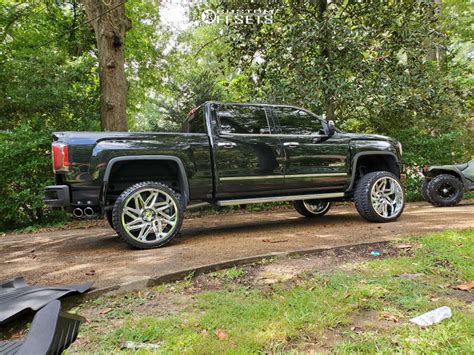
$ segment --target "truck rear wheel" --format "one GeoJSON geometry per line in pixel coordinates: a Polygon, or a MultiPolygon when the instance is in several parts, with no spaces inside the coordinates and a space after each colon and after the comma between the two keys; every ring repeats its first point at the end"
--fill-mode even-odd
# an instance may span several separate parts
{"type": "Polygon", "coordinates": [[[452,175],[446,174],[440,174],[431,179],[428,185],[427,189],[427,193],[429,200],[429,202],[436,206],[440,206],[442,207],[455,205],[460,202],[463,197],[464,192],[464,188],[462,183],[459,179],[452,175]]]}
{"type": "Polygon", "coordinates": [[[403,189],[397,177],[391,173],[383,171],[369,173],[361,177],[357,184],[354,195],[355,205],[358,212],[363,218],[371,222],[376,222],[381,223],[394,221],[402,214],[405,204],[405,197],[403,189]]]}
{"type": "Polygon", "coordinates": [[[319,200],[304,200],[300,201],[295,201],[293,204],[297,212],[306,217],[321,217],[327,213],[331,206],[331,202],[319,200]]]}
{"type": "Polygon", "coordinates": [[[169,187],[158,182],[151,181],[138,183],[132,186],[123,192],[115,202],[112,214],[113,220],[113,224],[120,237],[131,246],[142,249],[156,248],[164,245],[171,241],[181,228],[184,213],[179,201],[179,195],[169,187]]]}

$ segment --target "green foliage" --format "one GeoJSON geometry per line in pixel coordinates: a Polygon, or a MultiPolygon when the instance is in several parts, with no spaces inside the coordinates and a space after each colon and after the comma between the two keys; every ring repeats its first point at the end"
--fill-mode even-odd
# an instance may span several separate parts
{"type": "Polygon", "coordinates": [[[63,220],[65,215],[61,213],[51,213],[44,208],[43,201],[44,186],[53,180],[50,149],[52,132],[62,130],[97,130],[99,126],[98,104],[99,96],[99,89],[95,57],[92,51],[94,41],[90,31],[83,27],[70,31],[80,22],[85,21],[85,16],[75,1],[43,2],[31,1],[25,2],[7,1],[0,5],[0,114],[0,152],[1,176],[0,191],[2,198],[0,205],[0,229],[22,228],[32,224],[63,220]]]}
{"type": "Polygon", "coordinates": [[[8,229],[25,226],[29,223],[45,222],[48,218],[42,199],[44,188],[47,184],[52,182],[52,173],[49,134],[41,130],[34,130],[27,126],[21,126],[14,132],[3,131],[0,135],[0,194],[2,198],[0,202],[0,229],[8,229]]]}

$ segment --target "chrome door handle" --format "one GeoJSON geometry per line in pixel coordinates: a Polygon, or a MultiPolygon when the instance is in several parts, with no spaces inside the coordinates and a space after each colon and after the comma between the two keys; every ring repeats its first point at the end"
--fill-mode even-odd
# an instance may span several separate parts
{"type": "Polygon", "coordinates": [[[293,148],[299,146],[299,143],[297,142],[285,142],[282,144],[286,147],[293,148]]]}
{"type": "Polygon", "coordinates": [[[220,142],[216,145],[218,145],[218,147],[222,147],[228,149],[232,148],[236,146],[236,143],[232,142],[220,142]]]}

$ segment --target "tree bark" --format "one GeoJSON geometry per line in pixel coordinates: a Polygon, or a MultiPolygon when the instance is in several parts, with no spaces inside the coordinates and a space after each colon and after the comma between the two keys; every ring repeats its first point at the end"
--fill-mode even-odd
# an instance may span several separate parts
{"type": "Polygon", "coordinates": [[[128,131],[126,111],[126,106],[128,87],[125,75],[124,45],[126,32],[131,29],[131,21],[125,14],[125,0],[82,0],[89,20],[94,30],[96,37],[98,52],[100,87],[101,91],[100,106],[101,126],[103,130],[112,131],[128,131]]]}
{"type": "Polygon", "coordinates": [[[327,85],[325,98],[324,101],[326,120],[336,120],[335,113],[334,92],[332,88],[332,59],[330,47],[330,35],[324,16],[328,6],[328,0],[318,0],[317,5],[318,20],[323,24],[322,36],[322,40],[320,43],[321,49],[320,51],[325,63],[324,73],[324,77],[325,85],[327,85]]]}

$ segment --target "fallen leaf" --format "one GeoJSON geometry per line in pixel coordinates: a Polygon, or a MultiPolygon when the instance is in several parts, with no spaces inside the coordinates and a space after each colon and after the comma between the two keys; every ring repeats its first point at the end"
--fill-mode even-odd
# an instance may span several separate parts
{"type": "Polygon", "coordinates": [[[112,312],[112,308],[106,308],[102,310],[101,309],[100,314],[106,314],[110,312],[111,310],[112,312]]]}
{"type": "Polygon", "coordinates": [[[468,291],[474,288],[474,281],[471,281],[469,282],[452,287],[455,289],[466,291],[468,291]]]}
{"type": "Polygon", "coordinates": [[[395,323],[399,321],[399,319],[393,315],[391,314],[385,313],[383,314],[382,315],[383,319],[386,319],[384,320],[395,322],[395,323]]]}
{"type": "Polygon", "coordinates": [[[221,329],[217,329],[215,332],[215,334],[218,338],[220,340],[226,340],[228,337],[228,333],[221,329]]]}

